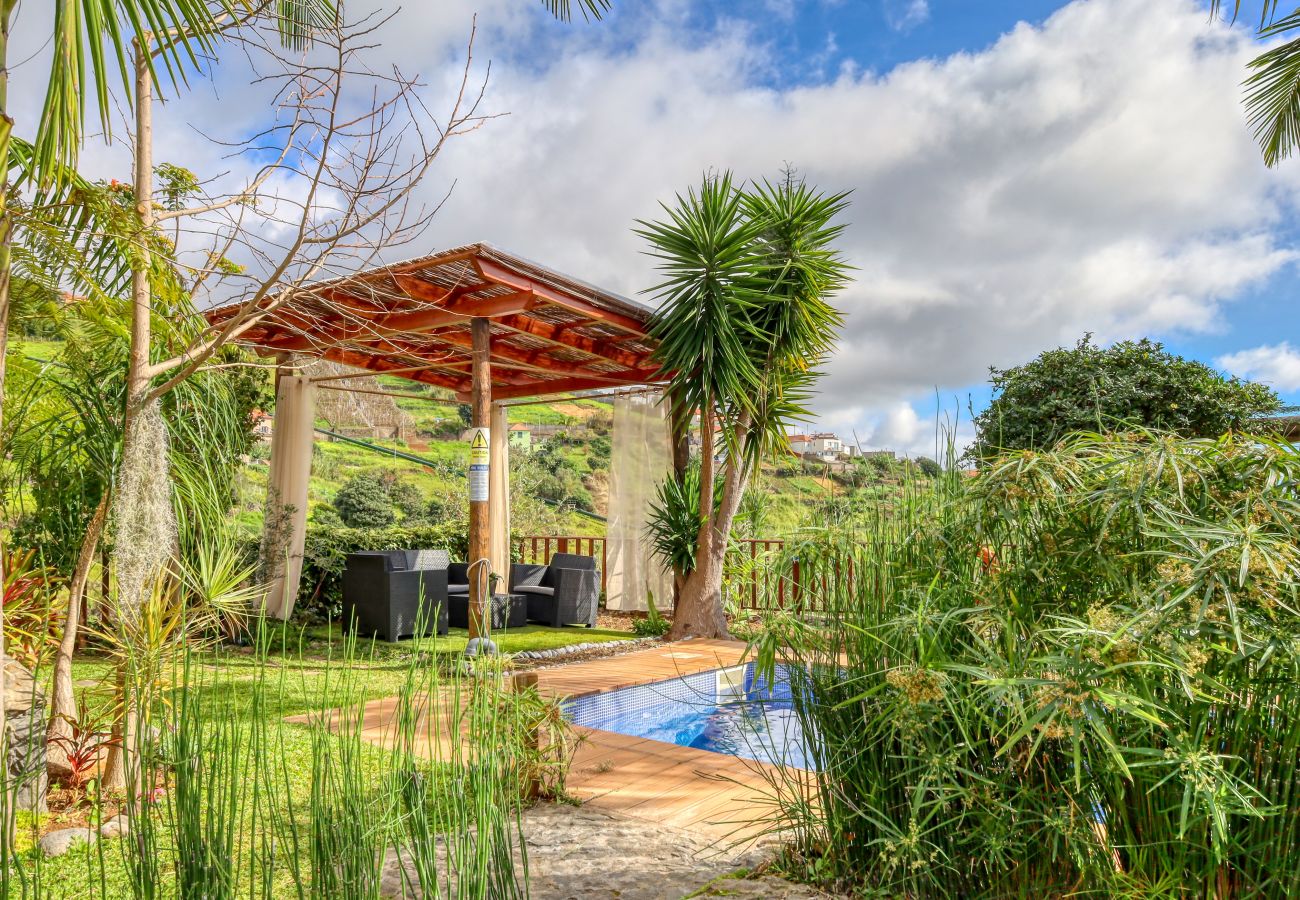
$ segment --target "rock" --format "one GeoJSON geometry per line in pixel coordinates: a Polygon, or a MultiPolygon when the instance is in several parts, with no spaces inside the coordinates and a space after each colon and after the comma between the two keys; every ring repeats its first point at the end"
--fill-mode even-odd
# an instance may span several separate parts
{"type": "Polygon", "coordinates": [[[5,761],[8,772],[8,784],[17,785],[16,808],[44,812],[46,808],[46,790],[48,783],[46,767],[45,715],[46,699],[30,672],[18,661],[6,655],[0,658],[4,676],[4,726],[8,734],[8,757],[5,761]]]}
{"type": "Polygon", "coordinates": [[[100,835],[95,829],[82,827],[61,829],[49,832],[39,840],[39,847],[46,856],[61,856],[68,852],[77,843],[94,844],[100,835]]]}
{"type": "Polygon", "coordinates": [[[130,820],[128,816],[124,814],[120,814],[109,819],[102,824],[99,829],[99,835],[105,838],[116,838],[124,836],[130,832],[130,820]]]}

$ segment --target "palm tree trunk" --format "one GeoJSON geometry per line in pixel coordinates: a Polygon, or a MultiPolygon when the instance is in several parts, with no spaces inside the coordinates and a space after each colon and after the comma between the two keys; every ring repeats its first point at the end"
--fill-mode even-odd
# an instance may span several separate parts
{"type": "Polygon", "coordinates": [[[702,460],[701,479],[705,479],[705,464],[708,463],[708,498],[712,513],[705,522],[697,549],[696,567],[687,577],[682,587],[669,634],[671,641],[688,637],[729,638],[730,634],[721,595],[722,577],[730,534],[748,478],[748,473],[743,450],[747,439],[747,430],[742,422],[737,427],[737,448],[727,452],[722,495],[715,509],[713,505],[713,467],[708,457],[702,460]]]}
{"type": "Polygon", "coordinates": [[[72,659],[77,644],[80,612],[90,573],[107,516],[109,493],[105,491],[87,527],[69,589],[68,607],[58,653],[55,660],[47,734],[47,767],[54,773],[65,775],[71,771],[66,750],[56,740],[71,737],[72,729],[69,719],[75,714],[75,701],[72,679],[72,659]]]}
{"type": "MultiPolygon", "coordinates": [[[[136,128],[134,154],[134,187],[141,243],[132,274],[132,301],[131,334],[127,373],[122,458],[128,460],[134,457],[128,444],[134,439],[132,424],[143,405],[149,389],[148,367],[151,343],[152,298],[149,278],[150,258],[149,246],[154,224],[152,193],[152,114],[153,86],[148,57],[150,39],[148,35],[140,35],[135,44],[135,95],[136,128]]],[[[137,761],[136,731],[133,727],[134,703],[130,695],[132,683],[122,661],[117,674],[118,696],[118,715],[103,777],[104,787],[120,790],[137,781],[129,770],[137,761]]]]}
{"type": "MultiPolygon", "coordinates": [[[[3,408],[10,301],[10,283],[12,224],[8,202],[8,177],[13,120],[8,111],[7,96],[8,80],[7,57],[11,19],[18,0],[0,0],[0,427],[3,423],[3,408]]],[[[5,652],[3,628],[4,614],[0,607],[0,699],[6,694],[4,658],[5,652]]],[[[8,728],[0,721],[0,761],[8,761],[8,728]]],[[[12,816],[5,816],[5,821],[0,824],[6,831],[3,842],[6,847],[12,846],[12,816]]],[[[3,558],[0,556],[0,585],[4,581],[3,558]]]]}

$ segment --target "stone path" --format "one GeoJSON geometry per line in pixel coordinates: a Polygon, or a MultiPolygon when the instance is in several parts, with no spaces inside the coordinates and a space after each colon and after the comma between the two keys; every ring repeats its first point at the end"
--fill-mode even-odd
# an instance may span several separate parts
{"type": "MultiPolygon", "coordinates": [[[[536,806],[524,815],[524,832],[528,848],[530,895],[534,900],[678,900],[691,896],[725,896],[729,898],[770,898],[774,900],[811,900],[829,895],[770,876],[747,878],[728,877],[740,870],[752,869],[766,858],[762,848],[737,853],[721,850],[697,832],[655,825],[595,809],[547,803],[536,806]]],[[[402,892],[403,881],[395,854],[389,854],[382,891],[386,897],[413,896],[402,892]]],[[[408,878],[415,879],[408,866],[408,878]]]]}

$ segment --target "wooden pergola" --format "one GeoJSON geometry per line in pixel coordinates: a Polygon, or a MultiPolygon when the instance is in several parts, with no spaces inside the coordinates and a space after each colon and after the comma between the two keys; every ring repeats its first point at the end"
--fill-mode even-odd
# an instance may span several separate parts
{"type": "MultiPolygon", "coordinates": [[[[351,367],[445,388],[473,407],[472,426],[488,430],[490,499],[471,490],[469,562],[504,575],[509,558],[508,483],[505,472],[506,422],[502,401],[658,383],[666,379],[650,359],[654,344],[647,334],[650,308],[481,242],[315,284],[277,305],[239,335],[239,342],[277,360],[277,399],[264,547],[272,547],[273,577],[266,604],[270,614],[288,619],[298,587],[304,542],[312,424],[314,417],[313,382],[294,367],[295,358],[323,359],[351,367]]],[[[479,634],[487,578],[471,578],[471,637],[479,634]]],[[[247,313],[246,307],[231,305],[210,311],[209,320],[217,326],[247,313]]]]}

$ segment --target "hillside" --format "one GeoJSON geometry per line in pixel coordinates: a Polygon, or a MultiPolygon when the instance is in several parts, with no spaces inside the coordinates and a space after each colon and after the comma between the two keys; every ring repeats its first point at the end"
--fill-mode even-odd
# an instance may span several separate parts
{"type": "MultiPolygon", "coordinates": [[[[364,378],[366,389],[421,396],[379,397],[390,408],[358,408],[352,421],[344,421],[335,409],[332,421],[318,420],[319,427],[351,433],[364,429],[368,420],[404,417],[406,433],[403,439],[369,436],[362,438],[376,447],[413,454],[432,463],[428,467],[318,434],[309,494],[313,517],[319,518],[346,482],[355,475],[371,475],[412,484],[426,503],[436,503],[443,517],[457,518],[466,510],[465,479],[469,448],[460,440],[467,411],[444,391],[392,377],[364,378]]],[[[531,452],[512,445],[513,526],[516,533],[539,534],[603,535],[607,508],[612,410],[609,401],[582,399],[520,405],[510,408],[511,427],[525,426],[530,430],[531,452]]],[[[830,476],[825,467],[792,458],[764,466],[741,510],[738,533],[748,537],[780,537],[802,527],[830,521],[844,521],[898,493],[914,467],[902,460],[859,460],[848,472],[830,476]]],[[[267,445],[259,448],[242,482],[241,517],[251,528],[259,524],[265,487],[267,445]]]]}

